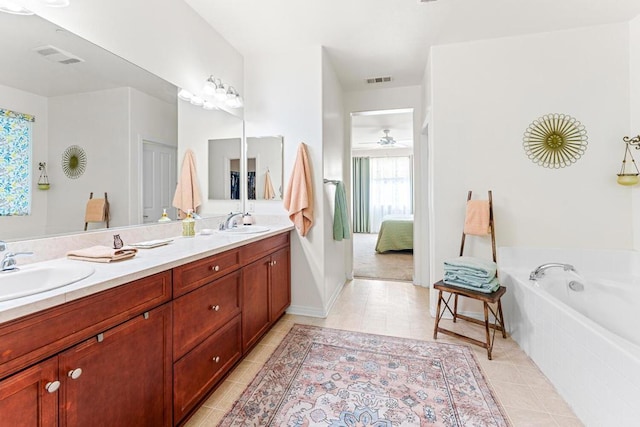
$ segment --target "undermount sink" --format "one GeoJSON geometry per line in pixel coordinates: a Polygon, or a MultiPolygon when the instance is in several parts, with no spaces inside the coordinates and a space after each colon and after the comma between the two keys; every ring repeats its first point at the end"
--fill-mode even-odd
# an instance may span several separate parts
{"type": "Polygon", "coordinates": [[[221,230],[221,232],[226,233],[245,234],[258,233],[268,231],[271,229],[269,227],[253,225],[242,225],[244,226],[239,226],[227,229],[221,230]]]}
{"type": "Polygon", "coordinates": [[[94,268],[89,265],[79,264],[76,266],[48,266],[28,265],[12,271],[0,272],[0,301],[5,301],[39,293],[74,283],[87,277],[94,273],[94,268]]]}

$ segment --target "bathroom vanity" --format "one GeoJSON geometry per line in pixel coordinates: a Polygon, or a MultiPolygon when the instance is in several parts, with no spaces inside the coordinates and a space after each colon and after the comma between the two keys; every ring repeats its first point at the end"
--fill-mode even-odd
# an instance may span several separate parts
{"type": "MultiPolygon", "coordinates": [[[[224,377],[284,313],[291,301],[289,231],[281,231],[251,238],[245,243],[237,239],[218,247],[214,254],[195,254],[191,242],[175,242],[186,246],[189,256],[166,264],[163,272],[160,264],[152,269],[129,275],[135,279],[98,292],[0,323],[0,426],[169,426],[184,423],[224,377]],[[155,273],[144,276],[145,271],[155,273]]],[[[133,261],[123,261],[123,266],[134,269],[133,261]]]]}

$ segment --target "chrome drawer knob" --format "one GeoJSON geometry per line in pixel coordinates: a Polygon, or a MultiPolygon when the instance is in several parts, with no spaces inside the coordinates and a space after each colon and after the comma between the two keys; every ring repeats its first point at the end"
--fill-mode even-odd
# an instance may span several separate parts
{"type": "Polygon", "coordinates": [[[219,265],[214,265],[216,266],[211,266],[210,269],[215,272],[218,272],[220,269],[219,265]]]}
{"type": "Polygon", "coordinates": [[[216,356],[212,358],[212,361],[216,362],[214,363],[219,363],[220,359],[220,357],[216,356]]]}
{"type": "Polygon", "coordinates": [[[216,312],[220,310],[220,306],[218,305],[212,305],[211,308],[212,311],[216,311],[216,312]]]}
{"type": "Polygon", "coordinates": [[[57,381],[48,382],[45,386],[45,390],[50,393],[52,393],[56,392],[59,388],[61,384],[60,382],[56,380],[57,381]]]}
{"type": "Polygon", "coordinates": [[[82,373],[82,369],[81,368],[77,368],[68,372],[68,376],[72,379],[74,380],[80,377],[82,373]]]}

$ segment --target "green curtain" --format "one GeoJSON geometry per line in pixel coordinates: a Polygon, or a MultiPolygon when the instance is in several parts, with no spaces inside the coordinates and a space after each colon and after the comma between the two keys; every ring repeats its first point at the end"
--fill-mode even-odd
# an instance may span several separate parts
{"type": "Polygon", "coordinates": [[[354,233],[369,233],[371,229],[370,226],[369,209],[370,199],[370,178],[369,157],[354,157],[353,160],[353,223],[353,229],[354,233]]]}

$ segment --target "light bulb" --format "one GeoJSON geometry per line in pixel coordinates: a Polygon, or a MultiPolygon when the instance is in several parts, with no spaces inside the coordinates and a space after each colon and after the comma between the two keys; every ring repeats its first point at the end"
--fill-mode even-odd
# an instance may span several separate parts
{"type": "Polygon", "coordinates": [[[204,102],[204,100],[203,99],[195,95],[191,97],[190,102],[192,105],[199,106],[203,106],[204,102]]]}
{"type": "Polygon", "coordinates": [[[178,97],[183,100],[188,101],[190,101],[193,96],[190,92],[184,89],[181,89],[178,93],[178,97]]]}
{"type": "Polygon", "coordinates": [[[206,110],[216,110],[218,109],[216,105],[213,103],[207,100],[204,100],[203,107],[206,110]]]}
{"type": "Polygon", "coordinates": [[[209,77],[206,81],[204,86],[203,89],[204,94],[209,95],[214,95],[217,87],[212,77],[209,77]]]}

